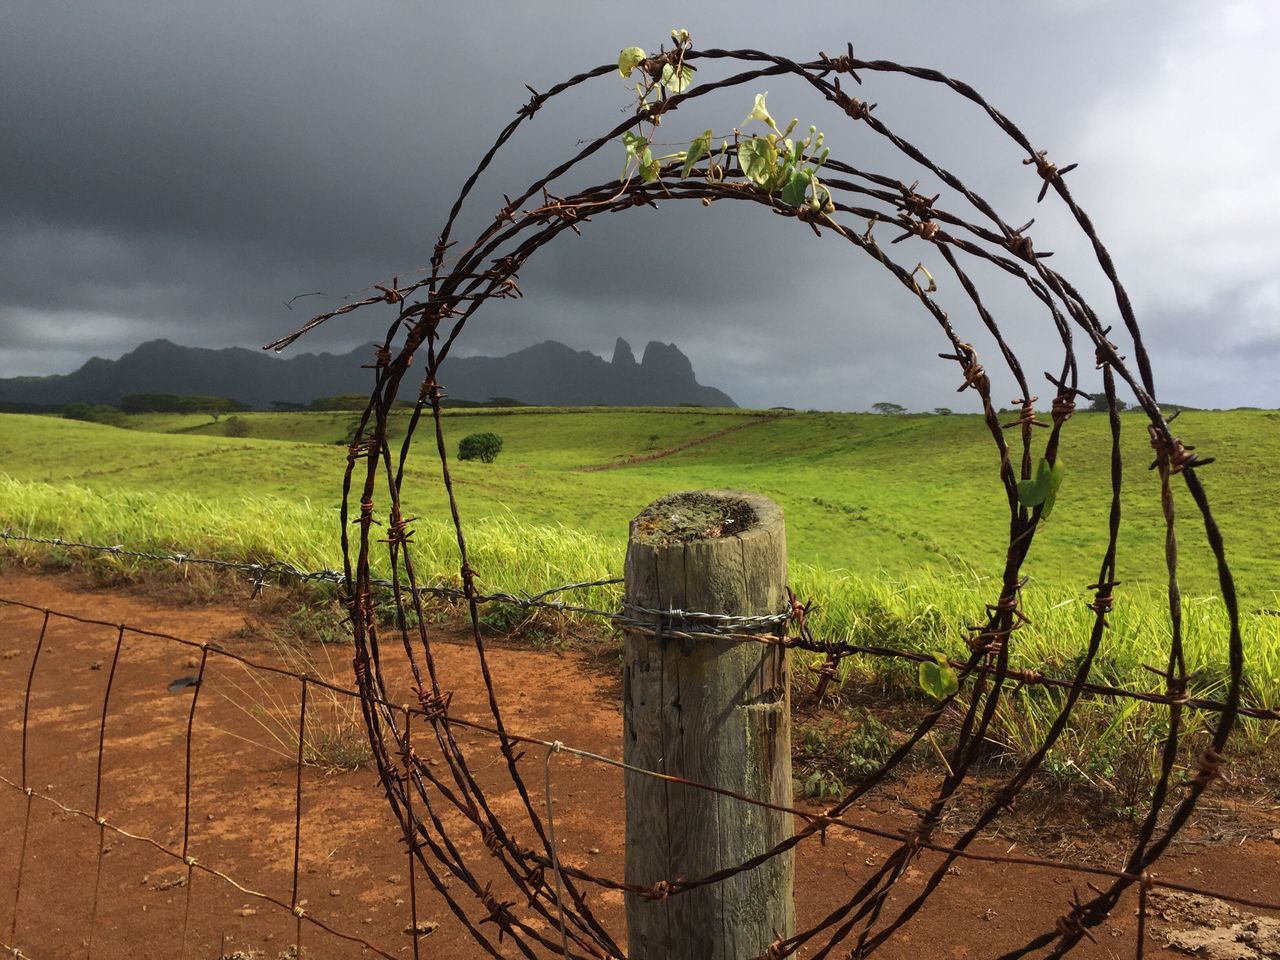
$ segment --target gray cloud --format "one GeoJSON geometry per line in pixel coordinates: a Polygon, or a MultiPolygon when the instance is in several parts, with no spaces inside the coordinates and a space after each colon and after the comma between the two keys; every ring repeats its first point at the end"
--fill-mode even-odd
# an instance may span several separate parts
{"type": "MultiPolygon", "coordinates": [[[[1280,199],[1268,166],[1280,143],[1280,124],[1264,106],[1280,96],[1280,76],[1270,53],[1280,40],[1264,0],[1216,5],[1168,3],[1158,18],[1135,6],[1075,0],[1015,9],[930,4],[798,9],[740,3],[612,9],[594,3],[426,5],[101,3],[11,3],[0,42],[0,124],[10,135],[0,168],[0,375],[66,371],[93,354],[116,355],[155,335],[197,345],[262,344],[343,295],[424,264],[453,194],[485,148],[527,95],[636,43],[655,49],[672,25],[688,26],[699,46],[761,46],[803,58],[852,38],[858,53],[936,66],[974,84],[1061,162],[1082,161],[1069,182],[1112,249],[1151,340],[1162,394],[1187,403],[1277,403],[1266,360],[1279,335],[1280,240],[1266,218],[1280,199]],[[325,291],[286,310],[291,295],[325,291]]],[[[603,217],[539,253],[521,275],[526,299],[482,310],[460,344],[466,352],[513,350],[549,336],[607,355],[614,338],[675,340],[690,354],[701,377],[752,404],[857,408],[885,398],[919,407],[956,406],[954,368],[932,356],[945,345],[929,317],[864,258],[761,211],[722,203],[603,217]]],[[[1108,289],[1061,207],[1033,204],[1037,180],[973,107],[932,86],[869,74],[863,94],[880,103],[879,115],[991,199],[1011,223],[1037,216],[1036,235],[1097,305],[1106,308],[1108,289]]],[[[478,188],[458,233],[467,237],[511,194],[622,117],[629,88],[613,76],[548,107],[510,143],[478,188]]],[[[837,156],[908,179],[919,174],[793,82],[761,84],[776,115],[820,124],[837,156]]],[[[990,304],[1026,358],[1031,377],[1057,365],[1049,326],[1023,293],[1002,281],[991,286],[990,304]]],[[[746,113],[753,87],[668,117],[672,140],[735,123],[746,113]]],[[[337,319],[294,349],[344,349],[381,331],[386,312],[337,319]]],[[[956,282],[938,272],[944,306],[980,349],[987,342],[956,282]]],[[[563,190],[616,176],[622,154],[611,148],[563,190]]],[[[903,259],[929,256],[902,244],[903,259]]]]}

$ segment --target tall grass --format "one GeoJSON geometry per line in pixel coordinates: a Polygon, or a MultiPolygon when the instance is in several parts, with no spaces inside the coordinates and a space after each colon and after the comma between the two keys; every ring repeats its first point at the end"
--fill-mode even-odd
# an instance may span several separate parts
{"type": "MultiPolygon", "coordinates": [[[[192,496],[146,492],[96,491],[73,485],[20,482],[0,476],[0,527],[29,536],[54,536],[239,561],[284,561],[305,569],[336,568],[341,561],[336,510],[269,497],[206,501],[192,496]]],[[[926,570],[909,579],[792,563],[791,580],[796,593],[815,602],[814,624],[823,638],[962,656],[964,626],[983,620],[984,605],[997,599],[998,583],[967,571],[948,575],[926,570]]],[[[622,544],[569,528],[526,524],[507,514],[481,519],[467,526],[468,546],[484,590],[534,593],[564,583],[618,576],[622,563],[622,544]]],[[[1166,598],[1158,592],[1140,587],[1117,591],[1109,629],[1093,674],[1104,681],[1155,691],[1161,681],[1143,665],[1163,666],[1170,640],[1166,598]]],[[[1086,647],[1093,620],[1088,595],[1032,580],[1024,590],[1024,606],[1032,623],[1018,631],[1012,650],[1013,666],[1066,676],[1086,647]]],[[[1208,597],[1183,600],[1184,648],[1196,695],[1216,697],[1225,685],[1227,618],[1222,601],[1208,597]]],[[[1250,701],[1263,707],[1280,705],[1280,618],[1247,610],[1243,618],[1250,701]]],[[[425,518],[415,521],[412,555],[421,580],[430,583],[456,583],[459,562],[453,526],[425,518]]],[[[910,663],[895,667],[854,659],[845,666],[846,675],[885,679],[915,671],[910,663]]],[[[615,587],[580,592],[571,597],[574,603],[616,610],[621,590],[615,587]]],[[[389,576],[384,551],[374,551],[374,574],[389,576]]],[[[45,555],[48,549],[9,544],[12,554],[45,555]]],[[[106,555],[93,562],[127,568],[129,559],[106,555]]]]}
{"type": "MultiPolygon", "coordinates": [[[[512,514],[528,525],[582,531],[619,544],[630,519],[655,498],[678,489],[741,488],[771,496],[786,512],[791,550],[798,560],[869,575],[881,570],[915,581],[926,568],[942,576],[967,568],[991,573],[1003,563],[1007,508],[995,474],[999,463],[981,418],[800,413],[719,436],[662,459],[586,474],[580,468],[616,463],[722,432],[725,422],[746,423],[745,416],[613,410],[505,416],[470,415],[445,426],[450,453],[463,432],[488,429],[504,437],[503,454],[495,464],[454,463],[456,489],[465,520],[512,514]]],[[[185,495],[237,503],[245,494],[334,508],[345,459],[350,414],[255,414],[247,439],[212,436],[195,435],[180,424],[157,420],[150,427],[180,432],[159,433],[35,416],[0,415],[0,437],[18,455],[0,459],[0,472],[18,481],[185,495]]],[[[1280,412],[1235,411],[1187,414],[1178,423],[1186,438],[1219,460],[1202,475],[1247,605],[1280,608],[1280,560],[1272,535],[1280,525],[1280,474],[1266,468],[1280,450],[1280,412]]],[[[1110,438],[1105,415],[1079,414],[1063,439],[1068,472],[1053,518],[1040,533],[1025,570],[1047,582],[1055,578],[1080,588],[1089,583],[1105,548],[1106,515],[1110,498],[1110,438]]],[[[1147,468],[1150,450],[1143,418],[1124,414],[1122,437],[1124,472],[1121,580],[1162,588],[1163,527],[1158,480],[1147,468]]],[[[1189,596],[1217,592],[1216,568],[1186,490],[1175,484],[1175,501],[1182,527],[1182,584],[1189,596]]],[[[433,443],[420,438],[407,463],[405,509],[417,517],[449,517],[433,443]]]]}
{"type": "MultiPolygon", "coordinates": [[[[326,682],[309,686],[305,732],[301,753],[301,763],[330,772],[355,769],[367,764],[373,757],[358,696],[341,693],[325,684],[344,687],[349,685],[347,656],[333,654],[325,643],[308,644],[300,638],[268,628],[263,633],[277,660],[287,669],[300,676],[317,677],[326,682]]],[[[221,732],[234,738],[244,740],[290,761],[299,755],[299,717],[302,705],[300,684],[232,660],[232,668],[222,673],[213,685],[213,693],[253,723],[257,736],[246,737],[224,728],[221,732]]]]}
{"type": "MultiPolygon", "coordinates": [[[[291,501],[269,496],[206,500],[186,495],[136,491],[94,490],[72,484],[24,483],[0,475],[0,529],[27,536],[60,537],[104,545],[120,544],[134,550],[181,553],[217,559],[250,562],[282,561],[303,569],[341,569],[338,510],[319,507],[307,500],[291,501]]],[[[524,524],[508,514],[479,519],[465,527],[470,560],[482,577],[482,590],[533,593],[568,582],[609,578],[621,564],[621,555],[601,538],[567,528],[524,524]]],[[[454,529],[450,523],[424,518],[414,521],[412,555],[420,583],[457,584],[460,558],[454,529]]],[[[617,607],[618,590],[597,589],[575,593],[572,599],[585,605],[617,607]]],[[[84,556],[83,561],[124,570],[138,565],[132,559],[108,554],[84,556]]],[[[35,557],[48,555],[48,548],[11,542],[6,549],[12,554],[35,557]]],[[[390,577],[385,549],[371,552],[374,576],[390,577]]]]}
{"type": "MultiPolygon", "coordinates": [[[[22,482],[0,476],[0,526],[14,532],[239,561],[280,560],[308,569],[339,565],[338,512],[309,503],[262,496],[209,502],[192,496],[149,492],[96,491],[75,485],[22,482]]],[[[811,622],[820,638],[964,658],[966,625],[983,621],[986,604],[997,600],[999,583],[964,570],[948,574],[926,570],[907,578],[792,563],[791,583],[798,596],[814,600],[811,622]]],[[[528,525],[507,514],[469,523],[466,536],[482,590],[532,594],[565,583],[619,575],[624,544],[561,526],[528,525]]],[[[1087,697],[1078,705],[1060,746],[1049,759],[1050,768],[1111,786],[1121,796],[1139,789],[1155,758],[1155,739],[1163,725],[1162,707],[1087,697]]],[[[1147,666],[1164,669],[1170,638],[1167,600],[1160,592],[1138,587],[1120,590],[1090,680],[1138,691],[1163,694],[1163,681],[1147,666]]],[[[1094,617],[1086,594],[1032,579],[1024,590],[1024,608],[1032,622],[1017,631],[1009,648],[1013,667],[1069,680],[1086,648],[1094,617]]],[[[1220,599],[1188,597],[1183,600],[1184,645],[1192,697],[1221,698],[1227,683],[1227,615],[1220,599]]],[[[990,736],[1000,751],[1015,759],[1026,758],[1062,706],[1063,691],[1032,686],[1005,700],[990,736]]],[[[1280,707],[1280,618],[1263,611],[1245,611],[1242,621],[1247,675],[1246,704],[1269,708],[1280,707]]],[[[842,660],[838,680],[850,689],[877,690],[898,700],[924,699],[915,682],[916,664],[906,660],[856,656],[842,660]]],[[[412,554],[421,583],[457,584],[458,552],[452,525],[428,519],[415,521],[412,554]]],[[[566,595],[565,600],[605,610],[618,610],[621,588],[603,587],[566,595]]],[[[1242,743],[1261,750],[1277,724],[1245,720],[1240,727],[1242,743]]],[[[88,555],[75,561],[126,570],[138,564],[117,556],[88,555]]],[[[3,549],[12,556],[48,557],[48,548],[10,543],[3,549]]],[[[374,551],[374,574],[389,576],[384,551],[374,551]]]]}

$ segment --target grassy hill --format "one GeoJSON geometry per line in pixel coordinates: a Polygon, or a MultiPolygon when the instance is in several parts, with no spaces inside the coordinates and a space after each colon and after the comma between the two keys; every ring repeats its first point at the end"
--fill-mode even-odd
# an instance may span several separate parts
{"type": "MultiPolygon", "coordinates": [[[[650,501],[671,490],[706,487],[746,488],[766,493],[785,507],[793,561],[865,576],[916,577],[919,573],[997,575],[1005,547],[1007,515],[993,443],[978,416],[877,415],[676,409],[519,409],[508,412],[453,411],[444,418],[451,457],[464,434],[490,430],[504,437],[504,452],[495,464],[453,463],[464,521],[475,524],[502,522],[568,530],[597,539],[621,561],[628,520],[650,501]]],[[[153,494],[192,499],[192,511],[209,517],[243,499],[301,504],[315,516],[304,555],[330,563],[336,560],[335,508],[353,413],[246,413],[247,437],[226,437],[227,424],[202,415],[143,415],[127,418],[127,429],[39,416],[4,415],[0,427],[8,452],[0,472],[11,481],[77,488],[86,496],[153,494]]],[[[1280,554],[1273,541],[1280,524],[1280,414],[1265,411],[1187,412],[1178,423],[1182,436],[1219,461],[1200,472],[1224,534],[1245,605],[1280,607],[1280,554]]],[[[1026,569],[1034,582],[1078,592],[1094,580],[1103,547],[1108,506],[1108,434],[1103,414],[1077,414],[1065,429],[1061,455],[1068,470],[1054,515],[1043,527],[1026,569]]],[[[1143,417],[1124,415],[1125,496],[1119,567],[1126,585],[1160,588],[1166,580],[1159,495],[1143,417]]],[[[433,435],[425,428],[415,440],[404,491],[408,508],[419,517],[446,519],[433,435]]],[[[1189,497],[1177,483],[1183,590],[1192,597],[1217,594],[1216,577],[1189,497]]],[[[19,487],[0,507],[0,526],[76,534],[57,515],[34,516],[19,487]]],[[[194,549],[175,529],[169,546],[194,549]]],[[[392,433],[402,433],[408,415],[400,414],[392,433]]]]}
{"type": "MultiPolygon", "coordinates": [[[[975,416],[875,415],[688,409],[530,409],[449,411],[444,420],[450,458],[467,432],[493,431],[506,441],[496,464],[451,463],[481,589],[535,592],[561,583],[620,574],[628,521],[657,496],[686,488],[745,488],[771,495],[787,512],[792,587],[817,603],[811,623],[819,637],[964,657],[965,630],[997,596],[1008,521],[994,444],[975,416]]],[[[338,565],[338,508],[351,413],[250,413],[245,436],[226,436],[227,423],[199,415],[138,415],[115,427],[42,416],[0,415],[0,530],[233,559],[284,560],[306,568],[338,565]]],[[[1177,424],[1182,437],[1218,461],[1200,472],[1224,535],[1242,599],[1249,705],[1280,708],[1280,476],[1280,412],[1186,412],[1177,424]]],[[[1010,647],[1012,666],[1069,678],[1092,625],[1087,586],[1097,578],[1109,505],[1109,437],[1104,414],[1076,414],[1063,436],[1066,479],[1024,571],[1023,607],[1031,619],[1010,647]]],[[[1092,679],[1161,695],[1164,683],[1143,665],[1165,662],[1169,638],[1163,523],[1144,419],[1131,413],[1122,417],[1125,485],[1116,605],[1092,679]]],[[[1088,698],[1047,763],[1066,780],[1105,783],[1121,768],[1155,773],[1152,731],[1160,729],[1157,707],[1088,698]]],[[[1173,496],[1178,516],[1186,657],[1193,696],[1221,697],[1226,683],[1226,617],[1202,527],[1180,480],[1173,496]]],[[[415,564],[426,580],[456,583],[457,550],[440,486],[433,431],[420,431],[407,464],[404,500],[413,522],[415,564]]],[[[1061,691],[1029,687],[998,712],[991,735],[1007,756],[1023,758],[1061,706],[1061,691]]],[[[839,664],[839,682],[919,698],[912,664],[850,657],[839,664]]],[[[1280,723],[1242,722],[1241,735],[1257,769],[1274,768],[1268,744],[1280,723]]],[[[598,588],[572,597],[590,606],[617,610],[618,588],[598,588]]],[[[47,548],[6,543],[0,553],[48,556],[47,548]]],[[[127,566],[123,557],[72,555],[77,562],[127,566]]],[[[1205,736],[1197,731],[1181,747],[1191,763],[1205,736]]],[[[397,413],[392,432],[402,437],[408,413],[397,413]]],[[[1211,720],[1207,715],[1189,723],[1199,732],[1211,720]]]]}

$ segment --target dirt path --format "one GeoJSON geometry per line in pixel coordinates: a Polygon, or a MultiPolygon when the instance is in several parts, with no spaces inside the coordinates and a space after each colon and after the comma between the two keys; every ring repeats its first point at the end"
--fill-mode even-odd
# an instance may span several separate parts
{"type": "Polygon", "coordinates": [[[658,460],[706,443],[735,432],[788,417],[794,415],[789,412],[768,415],[697,437],[678,445],[649,453],[629,457],[610,463],[585,466],[578,468],[577,472],[589,473],[606,471],[658,460]]]}
{"type": "MultiPolygon", "coordinates": [[[[296,719],[297,691],[292,681],[262,684],[226,658],[212,657],[196,716],[193,744],[191,855],[247,887],[289,901],[293,856],[295,774],[286,729],[296,719]]],[[[407,857],[372,770],[329,775],[308,768],[303,783],[300,896],[308,913],[397,957],[410,957],[407,857]]],[[[293,941],[293,917],[215,877],[199,873],[188,892],[183,866],[148,844],[108,833],[101,878],[95,957],[177,958],[187,895],[192,905],[189,957],[210,960],[223,952],[275,958],[293,941]]],[[[199,650],[127,633],[112,686],[104,752],[101,810],[107,822],[175,849],[182,846],[185,729],[191,702],[190,690],[167,691],[171,680],[194,672],[199,650]]],[[[117,630],[51,618],[36,674],[29,721],[28,771],[30,785],[73,809],[94,809],[99,723],[117,630]]],[[[878,955],[890,958],[993,956],[1020,944],[1065,912],[1075,890],[1089,894],[1078,875],[963,861],[918,917],[878,955]]],[[[616,658],[586,650],[560,653],[496,645],[490,659],[510,729],[616,756],[620,753],[620,689],[616,658]]],[[[84,956],[91,925],[98,830],[91,821],[35,800],[16,919],[17,943],[31,960],[84,956]]],[[[184,608],[128,590],[93,590],[76,578],[9,571],[0,583],[0,597],[212,643],[256,658],[272,656],[263,625],[243,602],[184,608]]],[[[622,783],[614,770],[559,756],[552,785],[563,861],[616,876],[622,867],[622,783]]],[[[797,862],[797,905],[801,925],[812,923],[845,900],[888,854],[889,844],[833,829],[824,844],[802,843],[797,862]]],[[[1224,845],[1188,845],[1161,863],[1161,877],[1246,895],[1275,896],[1280,844],[1262,839],[1224,845]]],[[[0,775],[20,780],[23,695],[42,614],[0,604],[0,775]]],[[[453,627],[436,628],[435,655],[459,716],[488,717],[474,651],[453,627]]],[[[0,782],[0,940],[8,942],[26,797],[0,782]]],[[[484,956],[419,873],[418,917],[440,925],[424,943],[424,956],[471,958],[484,956]]],[[[531,835],[489,737],[460,735],[474,768],[518,836],[531,835]]],[[[1134,905],[1127,899],[1080,957],[1133,956],[1134,905]]],[[[897,830],[906,824],[893,783],[854,812],[858,820],[897,830]]],[[[304,924],[305,957],[316,959],[375,955],[304,924]]],[[[890,912],[918,893],[937,857],[923,854],[889,899],[890,912]]],[[[599,917],[622,936],[622,896],[604,890],[591,898],[599,917]]],[[[455,836],[465,857],[487,858],[481,838],[458,828],[455,836]]],[[[523,762],[530,789],[540,795],[542,755],[523,762]]],[[[406,676],[392,668],[393,696],[408,698],[406,676]]],[[[335,650],[334,673],[345,682],[346,650],[335,650]]],[[[992,842],[977,849],[1004,854],[1011,842],[992,842]]],[[[1146,955],[1174,957],[1153,940],[1146,955]]],[[[465,908],[478,918],[482,908],[464,894],[465,908]]]]}

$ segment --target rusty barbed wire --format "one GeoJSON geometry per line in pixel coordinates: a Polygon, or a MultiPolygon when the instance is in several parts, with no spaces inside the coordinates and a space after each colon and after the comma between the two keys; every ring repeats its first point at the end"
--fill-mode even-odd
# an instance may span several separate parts
{"type": "MultiPolygon", "coordinates": [[[[1209,462],[1174,435],[1158,404],[1150,361],[1134,311],[1106,248],[1063,180],[1066,171],[973,88],[936,70],[845,54],[802,62],[756,50],[698,50],[681,40],[644,63],[648,83],[635,110],[519,192],[511,192],[470,243],[452,238],[465,203],[499,151],[556,96],[616,71],[609,63],[532,94],[464,182],[434,245],[429,274],[314,317],[294,333],[267,345],[277,350],[334,317],[378,304],[396,311],[369,369],[374,384],[348,449],[340,511],[343,570],[307,573],[269,564],[210,563],[249,574],[255,588],[274,575],[339,584],[352,628],[356,690],[381,784],[419,869],[484,950],[500,956],[485,927],[525,957],[624,958],[618,939],[587,905],[587,885],[663,899],[739,875],[836,826],[876,834],[847,815],[857,800],[881,784],[948,715],[959,722],[936,792],[910,829],[887,835],[895,850],[840,905],[808,928],[776,939],[767,950],[771,960],[805,951],[817,960],[854,937],[858,957],[872,953],[919,912],[957,859],[993,859],[968,849],[1012,804],[1059,740],[1082,696],[1130,697],[1167,708],[1169,719],[1152,801],[1120,870],[1008,857],[992,861],[1089,873],[1111,883],[1071,902],[1007,960],[1040,951],[1059,958],[1093,933],[1132,884],[1170,886],[1149,873],[1217,778],[1237,718],[1276,719],[1275,711],[1243,704],[1243,655],[1237,599],[1221,536],[1196,471],[1209,462]],[[489,601],[603,617],[615,625],[693,639],[709,631],[838,657],[851,655],[922,659],[920,652],[819,640],[793,607],[764,623],[724,623],[678,611],[600,611],[549,600],[550,592],[524,598],[479,591],[443,438],[441,369],[468,322],[488,300],[520,297],[519,271],[540,250],[566,232],[580,233],[596,216],[680,201],[753,203],[822,237],[840,239],[884,269],[937,325],[960,380],[958,392],[976,398],[993,445],[995,466],[1008,506],[1008,544],[992,602],[957,629],[969,645],[968,658],[950,661],[958,688],[933,706],[884,764],[819,814],[786,808],[803,826],[769,850],[700,878],[669,877],[646,889],[560,863],[540,804],[520,771],[521,747],[534,745],[598,762],[621,763],[508,729],[497,693],[478,612],[489,601]],[[739,137],[682,170],[676,162],[658,163],[656,175],[582,187],[559,184],[626,132],[653,131],[690,103],[772,77],[793,77],[908,164],[913,173],[899,178],[830,158],[824,165],[826,204],[790,205],[743,176],[739,137]],[[1044,437],[1041,460],[1052,466],[1081,390],[1075,334],[1082,334],[1103,376],[1112,446],[1107,545],[1090,582],[1090,637],[1068,678],[1050,678],[1014,667],[1010,657],[1025,623],[1023,570],[1048,507],[1021,499],[1018,484],[1033,480],[1036,436],[1044,437]],[[1056,196],[1085,237],[1112,291],[1137,369],[1132,370],[1098,314],[1065,275],[1049,266],[1032,220],[1014,227],[984,198],[888,124],[873,102],[842,90],[841,77],[864,85],[876,74],[894,74],[938,86],[971,103],[1020,150],[1036,203],[1056,196]],[[1090,680],[1103,649],[1115,600],[1123,481],[1117,383],[1131,391],[1148,421],[1165,523],[1171,639],[1162,695],[1123,690],[1090,680]],[[1228,620],[1226,689],[1221,701],[1189,698],[1179,619],[1179,560],[1171,484],[1180,476],[1204,524],[1228,620]],[[1005,776],[966,831],[950,844],[938,844],[933,833],[977,763],[1003,700],[1025,686],[1056,690],[1052,719],[1032,753],[1005,776]],[[418,584],[411,524],[400,507],[408,454],[424,416],[429,418],[458,552],[459,588],[418,584]],[[1055,389],[1049,423],[1037,420],[1032,384],[967,267],[989,267],[1031,293],[1063,348],[1061,366],[1043,376],[1055,389]],[[490,718],[484,725],[450,712],[450,689],[434,658],[422,602],[433,594],[466,605],[490,718]],[[415,709],[396,704],[381,666],[382,630],[371,599],[374,588],[390,590],[397,615],[394,631],[409,660],[415,709]],[[478,730],[494,739],[520,810],[499,816],[454,729],[478,730]],[[1213,714],[1203,758],[1178,799],[1172,796],[1175,767],[1192,708],[1213,714]],[[387,423],[414,358],[425,351],[422,379],[404,437],[393,450],[387,423]],[[888,897],[923,849],[943,854],[917,894],[892,907],[888,897]],[[1017,385],[1018,418],[1004,421],[993,398],[992,372],[1000,361],[1017,385]],[[409,749],[410,717],[430,732],[444,762],[438,771],[409,749]],[[479,853],[465,853],[453,841],[440,807],[460,815],[481,840],[479,853]],[[925,264],[930,253],[941,258],[961,293],[959,321],[940,299],[952,293],[925,264]],[[676,93],[652,79],[688,64],[703,68],[697,83],[676,93]],[[391,580],[373,576],[373,552],[386,550],[391,580]],[[477,922],[462,904],[467,895],[484,915],[477,922]],[[532,844],[516,842],[513,825],[533,834],[532,844]],[[728,75],[705,79],[718,64],[728,75]],[[975,346],[977,332],[995,344],[975,346]]],[[[756,804],[760,801],[656,771],[639,771],[756,804]]],[[[617,584],[614,580],[568,585],[564,589],[617,584]]]]}
{"type": "MultiPolygon", "coordinates": [[[[823,655],[827,660],[817,671],[822,679],[813,699],[820,701],[840,662],[847,657],[865,657],[921,663],[936,662],[936,654],[842,639],[826,639],[816,636],[803,611],[793,608],[769,617],[741,617],[673,609],[660,610],[621,602],[622,609],[636,614],[543,599],[548,596],[623,584],[622,577],[564,583],[532,594],[514,594],[502,591],[474,595],[477,602],[507,604],[529,612],[544,611],[603,620],[610,628],[652,632],[673,640],[695,640],[713,635],[726,639],[772,645],[823,655]],[[786,626],[794,631],[779,635],[775,629],[786,626]]],[[[0,531],[0,539],[103,553],[165,564],[193,564],[247,573],[258,591],[257,579],[275,578],[283,582],[341,584],[343,575],[330,569],[303,570],[285,562],[256,563],[200,557],[187,552],[164,553],[82,542],[60,537],[37,537],[0,531]]],[[[1185,691],[1175,696],[1091,681],[1082,685],[1082,692],[1091,696],[1133,700],[1165,707],[1177,702],[1191,709],[1222,713],[1228,706],[1214,698],[1189,696],[1185,691]]],[[[1072,681],[1033,669],[1008,668],[1004,681],[1016,692],[1023,688],[1070,689],[1072,681]]],[[[1280,720],[1280,709],[1243,703],[1238,708],[1239,717],[1265,721],[1280,720]]],[[[417,593],[454,602],[466,599],[460,587],[417,586],[417,593]]],[[[1112,598],[1107,594],[1083,604],[1096,612],[1110,613],[1112,598]]],[[[389,590],[406,586],[384,578],[370,578],[369,585],[389,590]]],[[[947,664],[954,669],[964,668],[964,662],[948,657],[947,664]]],[[[979,664],[973,672],[990,675],[992,668],[979,664]]]]}
{"type": "MultiPolygon", "coordinates": [[[[1042,678],[1010,666],[1010,649],[1026,617],[1020,605],[1021,567],[1031,550],[1044,507],[1023,505],[1017,487],[1033,473],[1034,392],[991,310],[960,263],[960,255],[991,264],[1026,287],[1046,309],[1063,347],[1062,366],[1046,376],[1056,390],[1042,458],[1051,465],[1080,389],[1072,329],[1083,330],[1104,370],[1112,432],[1113,471],[1107,548],[1095,577],[1090,641],[1071,678],[1060,682],[1061,702],[1039,748],[1009,779],[958,845],[959,852],[1011,803],[1063,732],[1076,701],[1096,689],[1089,677],[1102,646],[1115,588],[1121,486],[1115,379],[1127,385],[1150,420],[1156,458],[1173,457],[1173,473],[1184,477],[1206,525],[1229,618],[1229,683],[1209,740],[1219,755],[1241,709],[1242,658],[1235,593],[1217,530],[1195,475],[1195,462],[1177,445],[1155,400],[1155,386],[1140,331],[1108,253],[1061,178],[1064,171],[973,89],[934,70],[842,55],[803,63],[755,50],[694,50],[683,41],[645,65],[646,76],[660,75],[662,65],[724,62],[739,72],[676,92],[664,89],[600,136],[518,193],[504,194],[502,210],[445,266],[443,256],[466,199],[498,151],[554,94],[612,72],[608,65],[579,75],[521,109],[468,178],[438,238],[431,274],[405,293],[384,343],[395,355],[375,372],[375,385],[355,435],[369,453],[349,462],[344,482],[343,524],[351,519],[349,501],[371,504],[384,495],[391,515],[397,515],[408,451],[423,414],[430,416],[458,548],[462,586],[497,738],[527,823],[545,854],[550,840],[512,757],[516,754],[494,690],[478,619],[479,598],[446,454],[440,408],[439,372],[467,322],[486,300],[511,295],[522,264],[567,229],[577,233],[596,216],[677,200],[751,202],[845,240],[888,270],[936,321],[964,378],[960,390],[974,390],[996,450],[1010,516],[1009,543],[998,596],[970,631],[971,657],[955,666],[968,689],[959,734],[934,802],[921,814],[921,831],[937,822],[977,759],[1001,700],[1013,685],[1039,685],[1042,678]],[[686,179],[672,162],[648,182],[638,177],[576,190],[550,186],[626,132],[658,126],[687,102],[774,76],[794,76],[978,212],[980,224],[945,209],[941,190],[829,160],[828,212],[792,207],[741,177],[737,140],[716,156],[694,161],[686,179]],[[1066,204],[1112,286],[1139,368],[1131,373],[1096,314],[1070,281],[1048,266],[1028,223],[1012,227],[983,198],[888,125],[881,113],[840,89],[841,75],[860,82],[881,71],[940,85],[977,105],[1022,151],[1037,181],[1037,201],[1052,192],[1066,204]],[[900,240],[939,250],[998,351],[989,357],[958,332],[934,282],[922,288],[913,269],[891,257],[872,231],[878,221],[897,228],[900,240]],[[387,441],[387,417],[414,355],[426,347],[423,387],[398,452],[387,441]],[[1018,384],[1022,413],[1011,438],[991,396],[990,366],[997,355],[1018,384]]],[[[922,847],[916,836],[901,845],[892,862],[818,925],[770,946],[775,959],[811,945],[819,958],[856,932],[859,954],[867,955],[910,918],[945,877],[945,866],[928,877],[925,892],[876,929],[890,891],[922,847]]],[[[1068,950],[1101,921],[1122,892],[1153,863],[1189,815],[1210,777],[1197,778],[1162,829],[1157,822],[1173,772],[1175,749],[1162,757],[1160,786],[1127,863],[1131,870],[1089,901],[1072,906],[1069,923],[1056,923],[1011,957],[1052,944],[1055,957],[1068,950]]],[[[361,689],[380,690],[378,624],[361,611],[370,577],[372,515],[362,512],[357,543],[342,535],[361,689]]],[[[403,611],[420,605],[410,545],[398,536],[386,545],[393,569],[403,567],[409,586],[395,592],[402,644],[413,660],[423,702],[440,703],[443,692],[421,616],[416,631],[407,627],[403,611]]],[[[484,792],[470,774],[464,753],[450,738],[445,714],[432,721],[442,750],[450,751],[456,798],[500,837],[494,848],[510,864],[521,861],[521,848],[502,842],[484,792]]],[[[616,943],[591,915],[572,884],[567,887],[577,946],[615,956],[616,943]]],[[[401,738],[393,717],[384,716],[370,735],[388,782],[401,738]]],[[[541,949],[554,956],[555,945],[525,931],[518,933],[500,910],[491,918],[530,955],[541,949]]],[[[1170,712],[1169,742],[1176,744],[1185,689],[1170,679],[1163,700],[1170,712]]],[[[538,888],[514,867],[508,870],[515,894],[538,904],[538,888]]],[[[944,713],[939,707],[922,720],[906,749],[925,738],[944,713]]],[[[1177,589],[1177,552],[1166,554],[1171,589],[1177,589]]],[[[907,755],[900,749],[871,781],[873,785],[907,755]]],[[[751,862],[721,871],[720,879],[757,865],[751,862]]],[[[553,930],[559,919],[543,911],[540,921],[553,930]]],[[[678,887],[672,877],[662,894],[678,887]]]]}

